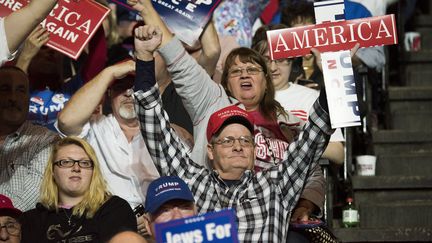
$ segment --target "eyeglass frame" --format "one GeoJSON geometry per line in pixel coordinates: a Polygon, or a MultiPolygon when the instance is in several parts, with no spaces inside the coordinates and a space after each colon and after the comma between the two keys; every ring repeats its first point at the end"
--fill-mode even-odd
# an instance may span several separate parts
{"type": "Polygon", "coordinates": [[[4,227],[6,231],[9,235],[15,236],[19,236],[19,235],[21,231],[21,226],[19,222],[14,222],[9,221],[8,223],[7,221],[4,225],[0,224],[0,232],[4,227]],[[9,232],[10,228],[7,227],[11,225],[16,226],[17,226],[16,228],[17,232],[13,233],[9,232]]]}
{"type": "Polygon", "coordinates": [[[82,169],[87,169],[94,168],[94,164],[92,160],[88,159],[86,160],[82,160],[66,159],[62,159],[54,162],[53,164],[58,166],[60,168],[71,168],[75,166],[75,164],[79,164],[77,165],[82,169]],[[90,162],[91,165],[88,167],[84,167],[80,164],[83,162],[90,162]],[[70,166],[66,166],[61,164],[66,161],[67,162],[73,161],[73,164],[70,166]]]}
{"type": "Polygon", "coordinates": [[[243,74],[243,71],[246,71],[247,74],[252,75],[256,75],[262,72],[263,72],[263,68],[255,66],[247,66],[243,68],[237,67],[239,68],[235,68],[228,70],[228,77],[232,78],[239,77],[243,74]],[[232,73],[235,71],[240,71],[239,73],[235,74],[232,73]],[[252,69],[256,69],[256,72],[251,70],[252,69]]]}
{"type": "Polygon", "coordinates": [[[216,145],[214,144],[220,145],[225,148],[229,148],[234,146],[236,140],[237,141],[238,141],[241,146],[244,147],[254,147],[255,145],[255,141],[253,136],[241,136],[236,138],[232,136],[228,136],[214,141],[212,141],[212,145],[216,145]],[[246,140],[249,139],[251,143],[249,144],[244,144],[244,141],[248,141],[246,140]],[[233,144],[224,144],[224,142],[229,142],[233,144]]]}

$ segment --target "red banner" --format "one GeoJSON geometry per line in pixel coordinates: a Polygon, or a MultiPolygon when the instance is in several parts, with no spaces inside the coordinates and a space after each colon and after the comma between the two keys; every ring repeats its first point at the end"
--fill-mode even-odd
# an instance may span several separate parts
{"type": "MultiPolygon", "coordinates": [[[[68,56],[74,59],[78,58],[85,46],[89,41],[110,11],[110,9],[92,0],[59,0],[58,2],[46,19],[42,21],[41,25],[47,29],[50,33],[50,39],[47,46],[59,51],[68,56]]],[[[27,0],[16,0],[2,1],[0,0],[0,16],[5,16],[27,5],[29,1],[27,0]]]]}
{"type": "Polygon", "coordinates": [[[349,50],[353,48],[357,42],[362,47],[366,47],[386,45],[397,44],[397,40],[396,27],[394,15],[387,15],[382,16],[344,21],[328,22],[321,24],[290,28],[277,30],[267,31],[267,37],[269,45],[270,55],[272,59],[290,58],[290,57],[303,56],[310,53],[310,48],[316,48],[321,52],[325,52],[345,50],[349,50]]]}

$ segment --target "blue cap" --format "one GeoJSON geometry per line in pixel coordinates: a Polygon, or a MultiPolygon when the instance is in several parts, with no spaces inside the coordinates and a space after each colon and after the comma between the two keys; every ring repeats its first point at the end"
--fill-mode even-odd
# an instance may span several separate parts
{"type": "Polygon", "coordinates": [[[162,205],[171,200],[179,199],[182,200],[194,202],[194,198],[187,184],[180,178],[176,176],[163,176],[150,183],[147,192],[145,204],[145,211],[151,214],[155,213],[162,205]]]}

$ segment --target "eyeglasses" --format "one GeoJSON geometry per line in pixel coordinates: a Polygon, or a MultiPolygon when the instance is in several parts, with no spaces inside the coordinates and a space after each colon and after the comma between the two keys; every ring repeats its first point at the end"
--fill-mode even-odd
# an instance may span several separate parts
{"type": "Polygon", "coordinates": [[[268,57],[266,56],[264,56],[264,58],[267,64],[269,65],[273,63],[273,62],[278,65],[288,65],[292,63],[292,59],[286,58],[274,60],[272,60],[268,57]]]}
{"type": "Polygon", "coordinates": [[[227,136],[229,137],[225,137],[214,142],[214,144],[217,144],[227,148],[233,146],[236,140],[238,140],[241,146],[244,147],[249,147],[254,146],[254,138],[250,136],[241,136],[237,138],[231,137],[233,136],[227,136]]]}
{"type": "Polygon", "coordinates": [[[250,75],[256,75],[261,72],[264,71],[260,68],[255,66],[248,66],[245,68],[236,68],[229,70],[228,74],[230,78],[237,77],[238,77],[242,75],[243,74],[243,70],[246,70],[246,73],[250,75]]]}
{"type": "Polygon", "coordinates": [[[66,159],[62,159],[64,160],[59,160],[54,162],[54,165],[56,165],[61,168],[69,168],[73,167],[77,162],[80,168],[92,168],[93,166],[93,162],[90,160],[80,160],[66,159]]]}
{"type": "Polygon", "coordinates": [[[7,222],[3,225],[0,225],[0,231],[3,228],[5,228],[8,234],[15,236],[18,236],[20,234],[21,228],[20,224],[16,222],[7,222]]]}

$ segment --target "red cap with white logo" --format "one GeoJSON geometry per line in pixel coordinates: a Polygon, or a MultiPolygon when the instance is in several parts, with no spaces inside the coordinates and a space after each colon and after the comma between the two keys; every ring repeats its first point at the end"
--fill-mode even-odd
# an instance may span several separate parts
{"type": "Polygon", "coordinates": [[[244,110],[235,105],[232,105],[219,110],[213,113],[210,117],[207,128],[207,138],[209,142],[214,134],[215,134],[223,127],[230,124],[238,123],[243,125],[250,130],[253,135],[254,133],[254,125],[253,118],[244,110]]]}

